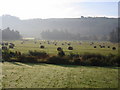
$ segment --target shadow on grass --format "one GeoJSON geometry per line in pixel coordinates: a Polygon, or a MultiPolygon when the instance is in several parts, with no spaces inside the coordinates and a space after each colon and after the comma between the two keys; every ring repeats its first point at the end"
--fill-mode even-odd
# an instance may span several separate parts
{"type": "MultiPolygon", "coordinates": [[[[56,65],[58,66],[67,67],[74,68],[81,67],[94,68],[105,68],[116,69],[120,69],[120,67],[112,66],[91,66],[83,65],[85,66],[81,65],[56,65]]],[[[53,63],[52,65],[54,65],[53,63]]]]}
{"type": "Polygon", "coordinates": [[[24,64],[31,66],[37,65],[48,66],[48,64],[44,63],[21,63],[24,64]]]}
{"type": "Polygon", "coordinates": [[[8,62],[15,65],[23,66],[26,65],[31,66],[38,65],[47,66],[49,64],[43,63],[29,63],[17,62],[8,62]]]}
{"type": "Polygon", "coordinates": [[[15,65],[23,66],[23,65],[17,62],[8,62],[15,65]]]}
{"type": "Polygon", "coordinates": [[[120,67],[112,66],[90,66],[76,65],[64,65],[60,64],[60,65],[53,64],[39,63],[29,63],[15,62],[8,62],[14,64],[14,65],[25,66],[21,64],[25,64],[30,66],[39,65],[46,66],[51,65],[65,67],[74,68],[81,67],[94,68],[105,68],[116,69],[120,69],[120,67]]]}

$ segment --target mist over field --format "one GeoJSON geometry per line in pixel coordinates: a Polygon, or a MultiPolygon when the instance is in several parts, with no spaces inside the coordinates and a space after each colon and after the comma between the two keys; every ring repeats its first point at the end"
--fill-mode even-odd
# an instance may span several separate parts
{"type": "Polygon", "coordinates": [[[41,32],[46,31],[51,31],[55,30],[62,31],[66,31],[70,33],[74,33],[74,34],[78,33],[83,36],[94,35],[100,36],[107,35],[113,30],[117,28],[118,26],[118,18],[114,18],[100,17],[86,17],[82,16],[79,18],[56,18],[40,19],[41,18],[28,19],[22,20],[18,18],[20,17],[17,17],[9,15],[2,15],[4,16],[0,16],[0,19],[2,19],[2,28],[4,29],[8,27],[11,27],[9,28],[14,29],[20,32],[23,37],[30,37],[41,38],[41,32]]]}

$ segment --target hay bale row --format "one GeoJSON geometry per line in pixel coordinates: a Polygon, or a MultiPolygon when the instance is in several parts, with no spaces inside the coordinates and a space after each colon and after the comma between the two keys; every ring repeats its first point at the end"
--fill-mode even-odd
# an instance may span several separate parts
{"type": "MultiPolygon", "coordinates": [[[[105,46],[100,45],[99,44],[100,48],[105,48],[105,46]]],[[[112,47],[112,50],[116,50],[116,47],[112,47]]],[[[97,48],[97,46],[94,46],[94,48],[97,48]]],[[[109,48],[110,48],[110,46],[106,47],[109,48]]]]}

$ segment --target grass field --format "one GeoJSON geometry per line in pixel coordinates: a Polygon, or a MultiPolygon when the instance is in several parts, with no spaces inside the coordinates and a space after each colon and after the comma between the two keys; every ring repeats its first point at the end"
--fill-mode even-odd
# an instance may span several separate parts
{"type": "MultiPolygon", "coordinates": [[[[62,65],[42,64],[29,64],[14,62],[5,62],[4,64],[3,62],[3,67],[2,69],[3,73],[2,84],[3,88],[117,88],[118,86],[118,69],[115,67],[97,67],[87,66],[67,65],[62,65]]],[[[44,41],[40,40],[35,42],[37,42],[36,44],[34,43],[35,41],[25,41],[22,45],[21,43],[22,41],[18,40],[20,41],[4,41],[6,42],[10,42],[15,44],[15,48],[13,49],[9,49],[12,51],[19,51],[23,53],[28,53],[29,50],[35,51],[33,50],[40,51],[44,51],[49,54],[53,55],[57,55],[58,51],[57,52],[57,47],[62,47],[65,54],[75,53],[79,54],[90,53],[99,53],[103,55],[114,54],[118,54],[118,44],[114,44],[109,42],[94,42],[94,45],[90,45],[90,42],[82,42],[79,44],[80,42],[78,41],[57,41],[57,45],[55,46],[52,42],[54,41],[50,41],[50,44],[47,44],[47,41],[44,41]],[[62,43],[66,43],[64,42],[70,43],[73,48],[73,50],[68,50],[69,45],[66,44],[62,45],[62,43]],[[40,43],[46,47],[43,49],[40,48],[40,43]],[[99,45],[105,45],[106,47],[104,48],[100,48],[99,45]],[[112,47],[116,47],[117,48],[116,50],[112,50],[112,47]],[[97,46],[97,48],[94,48],[94,46],[97,46]],[[110,46],[110,48],[106,48],[108,47],[106,46],[110,46]]]]}
{"type": "Polygon", "coordinates": [[[3,81],[2,86],[3,84],[3,88],[117,88],[118,86],[118,69],[114,67],[91,67],[83,66],[65,65],[59,65],[41,64],[31,64],[15,63],[17,62],[9,63],[7,62],[3,64],[3,81]]]}
{"type": "Polygon", "coordinates": [[[55,55],[58,53],[56,49],[58,48],[56,47],[62,47],[65,53],[67,54],[71,53],[75,53],[82,54],[87,52],[90,53],[98,53],[102,54],[107,55],[111,53],[112,54],[118,54],[118,49],[118,44],[114,44],[109,42],[94,42],[94,44],[92,45],[89,44],[92,42],[89,42],[85,41],[80,43],[82,44],[78,44],[81,42],[79,41],[55,41],[53,42],[57,42],[57,46],[55,46],[52,42],[54,41],[50,41],[50,44],[47,44],[47,41],[39,40],[35,42],[37,42],[36,44],[34,43],[35,41],[31,41],[33,40],[29,41],[25,41],[22,45],[21,42],[23,41],[8,41],[6,42],[11,42],[15,44],[15,48],[10,50],[15,51],[19,51],[23,53],[28,53],[29,50],[31,50],[43,51],[48,52],[46,53],[55,55]],[[73,47],[73,50],[68,50],[68,46],[69,47],[67,44],[62,45],[62,43],[66,43],[64,42],[71,43],[70,47],[71,46],[73,47]],[[42,43],[41,45],[44,45],[45,47],[46,48],[42,49],[40,47],[40,43],[42,43]],[[106,48],[100,48],[99,45],[105,45],[106,47],[106,48]],[[116,47],[117,49],[117,50],[112,50],[112,47],[116,47]],[[94,48],[94,46],[97,46],[97,48],[94,48]],[[110,48],[107,48],[108,47],[106,46],[110,46],[110,48]]]}

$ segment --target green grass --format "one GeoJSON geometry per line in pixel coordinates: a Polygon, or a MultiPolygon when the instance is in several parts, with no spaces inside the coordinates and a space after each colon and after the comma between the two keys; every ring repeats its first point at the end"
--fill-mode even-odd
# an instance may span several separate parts
{"type": "MultiPolygon", "coordinates": [[[[2,72],[3,70],[3,77],[2,82],[3,88],[117,88],[118,86],[118,69],[117,69],[114,67],[92,67],[72,65],[60,65],[40,64],[27,64],[12,62],[14,63],[5,62],[3,65],[2,72]]],[[[93,42],[96,44],[92,45],[88,45],[91,43],[87,42],[82,42],[82,46],[81,44],[80,46],[78,41],[58,41],[57,40],[58,44],[56,47],[54,44],[47,45],[49,44],[43,43],[45,41],[40,40],[39,39],[35,45],[34,41],[25,41],[24,45],[20,43],[23,41],[18,40],[20,41],[8,41],[6,42],[11,42],[15,44],[15,48],[13,49],[9,49],[12,51],[19,51],[23,53],[28,53],[29,50],[45,51],[46,53],[54,55],[57,55],[58,51],[55,49],[58,47],[62,47],[65,53],[67,54],[71,53],[75,53],[82,54],[87,52],[88,53],[99,53],[103,55],[114,54],[118,54],[118,48],[118,44],[114,44],[109,42],[93,42]],[[105,43],[105,46],[111,46],[111,47],[115,46],[117,49],[117,50],[113,50],[108,48],[99,48],[98,45],[104,43],[105,43]],[[75,49],[71,51],[67,49],[68,47],[68,45],[60,45],[65,42],[71,42],[71,46],[75,49]],[[40,42],[42,42],[45,47],[45,49],[40,49],[40,42]],[[92,47],[95,45],[98,47],[96,49],[92,47]]]]}
{"type": "Polygon", "coordinates": [[[3,84],[2,82],[3,88],[117,88],[118,86],[118,69],[114,67],[91,67],[83,66],[65,65],[59,65],[41,64],[26,64],[14,62],[10,63],[9,62],[5,62],[3,65],[3,84]]]}
{"type": "Polygon", "coordinates": [[[114,44],[109,42],[93,42],[96,44],[92,45],[90,45],[90,42],[82,42],[82,45],[79,45],[79,41],[57,41],[58,43],[58,45],[56,46],[53,44],[42,43],[45,41],[40,40],[39,39],[35,45],[34,41],[30,40],[32,41],[25,41],[25,43],[23,44],[20,43],[23,41],[10,41],[8,42],[13,42],[16,46],[15,45],[15,49],[11,49],[9,50],[16,51],[21,51],[23,53],[28,53],[29,50],[31,50],[44,51],[48,53],[48,54],[57,55],[57,53],[58,53],[56,49],[58,48],[56,47],[62,47],[66,54],[72,53],[76,53],[81,54],[88,52],[89,53],[99,53],[105,55],[107,55],[111,53],[112,54],[118,54],[118,49],[118,44],[114,44]],[[68,47],[68,45],[60,45],[65,42],[71,42],[71,45],[74,49],[72,51],[67,49],[68,47]],[[111,48],[100,48],[98,45],[102,44],[101,45],[104,43],[105,43],[105,46],[111,46],[111,48]],[[38,48],[40,47],[40,41],[45,47],[45,49],[42,49],[38,48]],[[117,49],[117,50],[112,50],[112,48],[114,45],[117,49]],[[97,46],[97,47],[96,49],[92,47],[94,47],[94,45],[97,46]]]}

